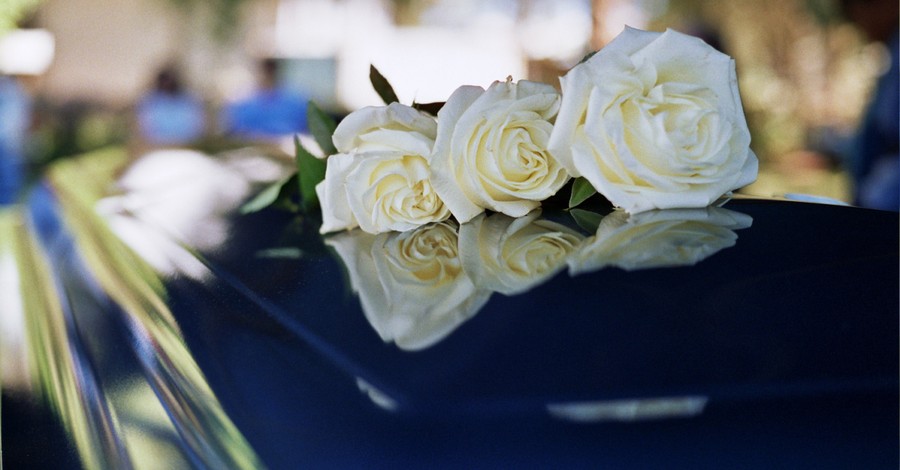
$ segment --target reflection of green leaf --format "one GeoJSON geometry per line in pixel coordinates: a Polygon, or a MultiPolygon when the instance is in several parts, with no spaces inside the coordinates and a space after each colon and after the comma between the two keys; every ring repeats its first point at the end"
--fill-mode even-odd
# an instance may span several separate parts
{"type": "Polygon", "coordinates": [[[374,89],[382,99],[386,105],[396,102],[400,102],[395,92],[390,84],[387,80],[377,69],[374,65],[370,65],[370,80],[374,89]]]}
{"type": "Polygon", "coordinates": [[[269,207],[281,208],[292,211],[296,211],[297,207],[292,199],[298,190],[298,174],[295,173],[290,176],[277,182],[271,184],[240,208],[240,213],[245,214],[254,213],[269,207]]]}
{"type": "Polygon", "coordinates": [[[319,108],[314,102],[310,101],[307,108],[307,118],[310,131],[316,142],[326,156],[338,153],[333,143],[332,137],[337,125],[333,118],[319,108]]]}
{"type": "Polygon", "coordinates": [[[303,252],[300,248],[292,247],[279,247],[277,248],[271,248],[257,252],[255,256],[258,258],[277,259],[299,259],[303,256],[303,252]]]}
{"type": "Polygon", "coordinates": [[[597,192],[593,186],[583,177],[574,180],[573,182],[571,194],[569,202],[569,208],[573,208],[579,205],[597,192]]]}
{"type": "Polygon", "coordinates": [[[298,174],[298,180],[302,206],[305,211],[309,212],[319,204],[315,190],[316,185],[323,180],[325,176],[326,166],[325,160],[318,159],[302,146],[298,137],[294,137],[298,174]]]}
{"type": "Polygon", "coordinates": [[[441,102],[421,103],[414,102],[412,106],[413,108],[426,113],[436,116],[442,107],[444,106],[445,102],[441,102]]]}
{"type": "Polygon", "coordinates": [[[591,234],[596,233],[599,225],[604,216],[595,212],[579,209],[573,209],[568,211],[579,227],[591,234]]]}

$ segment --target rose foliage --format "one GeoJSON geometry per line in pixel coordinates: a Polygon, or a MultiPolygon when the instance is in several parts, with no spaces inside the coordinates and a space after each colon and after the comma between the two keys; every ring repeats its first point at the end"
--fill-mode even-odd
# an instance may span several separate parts
{"type": "MultiPolygon", "coordinates": [[[[561,94],[549,85],[526,81],[499,80],[488,87],[464,86],[457,89],[434,115],[436,104],[406,106],[394,101],[385,106],[364,108],[351,113],[337,127],[332,137],[336,153],[327,157],[327,171],[315,189],[322,211],[322,234],[358,228],[367,233],[401,232],[452,217],[462,225],[488,211],[515,218],[525,216],[576,178],[570,205],[575,206],[596,192],[628,213],[636,214],[655,209],[705,208],[727,194],[756,180],[758,160],[750,148],[750,136],[738,91],[734,60],[700,40],[671,30],[660,33],[626,28],[613,42],[572,68],[561,79],[561,94]]],[[[387,83],[373,68],[373,83],[387,102],[397,99],[387,83]]]]}

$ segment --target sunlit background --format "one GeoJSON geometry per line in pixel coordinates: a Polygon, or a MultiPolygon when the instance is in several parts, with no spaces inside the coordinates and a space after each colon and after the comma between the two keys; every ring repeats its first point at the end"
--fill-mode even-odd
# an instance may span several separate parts
{"type": "Polygon", "coordinates": [[[846,170],[850,143],[877,78],[887,70],[888,50],[841,16],[838,0],[486,0],[5,0],[0,10],[0,72],[19,79],[31,100],[33,112],[25,145],[26,166],[32,175],[47,162],[112,145],[125,147],[135,156],[145,150],[135,132],[134,106],[152,86],[158,72],[166,65],[180,69],[182,85],[199,96],[207,119],[201,137],[192,146],[211,153],[233,144],[223,133],[220,113],[224,106],[250,94],[258,84],[257,61],[262,58],[277,58],[281,83],[307,95],[336,117],[379,100],[368,82],[368,66],[373,63],[389,78],[403,102],[443,101],[459,84],[487,85],[500,78],[531,79],[558,85],[558,77],[587,53],[609,41],[626,25],[658,31],[668,27],[699,36],[736,58],[744,105],[753,133],[753,148],[762,161],[760,179],[744,192],[766,196],[803,193],[851,202],[853,183],[846,170]]]}
{"type": "MultiPolygon", "coordinates": [[[[311,99],[335,118],[381,101],[368,82],[371,63],[389,79],[403,103],[441,102],[463,84],[485,86],[508,77],[558,84],[558,78],[588,53],[611,41],[626,25],[658,31],[669,28],[696,35],[735,58],[744,106],[761,166],[758,181],[742,191],[755,195],[856,202],[852,158],[856,137],[877,86],[888,71],[891,56],[884,37],[849,20],[846,5],[866,5],[879,24],[891,26],[896,48],[897,0],[0,0],[0,358],[4,400],[32,388],[51,402],[86,467],[128,468],[127,462],[174,462],[186,450],[178,444],[187,431],[203,466],[214,468],[259,468],[257,457],[215,398],[167,306],[164,278],[205,279],[211,271],[188,249],[211,250],[227,241],[229,215],[263,186],[282,177],[293,168],[291,135],[304,129],[272,127],[260,133],[240,129],[240,112],[264,121],[268,114],[297,122],[295,98],[311,99]],[[141,354],[125,369],[101,354],[106,340],[141,354]],[[130,335],[127,339],[110,338],[117,317],[96,314],[98,298],[115,305],[130,335]],[[278,105],[245,108],[269,84],[279,85],[278,105]],[[261,73],[261,64],[273,65],[274,77],[261,73]],[[126,385],[104,390],[113,379],[126,385]],[[29,193],[29,204],[14,204],[29,193]]],[[[609,414],[609,408],[555,408],[550,413],[572,419],[609,414]]],[[[358,388],[382,406],[393,406],[389,398],[361,380],[358,388]]],[[[690,412],[706,402],[694,400],[678,405],[690,412]]]]}

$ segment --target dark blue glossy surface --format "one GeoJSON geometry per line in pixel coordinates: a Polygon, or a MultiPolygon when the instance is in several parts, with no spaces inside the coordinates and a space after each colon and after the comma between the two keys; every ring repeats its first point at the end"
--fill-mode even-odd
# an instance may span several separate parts
{"type": "MultiPolygon", "coordinates": [[[[164,329],[166,314],[144,316],[122,292],[108,288],[117,277],[124,287],[142,286],[125,278],[98,274],[92,250],[118,257],[115,245],[83,242],[92,235],[59,214],[75,211],[60,188],[32,197],[29,227],[38,237],[64,305],[78,393],[84,408],[100,402],[85,419],[96,429],[106,408],[114,410],[106,440],[73,439],[71,427],[56,425],[45,402],[21,391],[4,393],[2,424],[4,461],[11,468],[43,464],[62,467],[86,464],[84,445],[50,445],[65,433],[71,442],[94,442],[102,466],[147,465],[147,456],[122,432],[158,433],[173,451],[154,454],[166,467],[373,468],[423,467],[760,468],[896,468],[898,463],[898,214],[836,206],[748,199],[731,200],[724,208],[752,218],[752,224],[735,230],[737,240],[689,266],[627,270],[612,267],[575,275],[565,271],[516,296],[488,292],[486,304],[426,346],[409,351],[382,339],[351,288],[344,259],[316,233],[316,222],[273,211],[248,215],[226,212],[227,238],[214,246],[179,245],[198,268],[161,276],[156,290],[185,346],[172,347],[164,329]],[[152,401],[170,424],[130,418],[152,401]],[[117,398],[121,389],[143,382],[148,392],[129,400],[117,398]],[[23,436],[18,429],[41,429],[23,436]]],[[[544,215],[587,236],[566,213],[547,211],[544,215]]]]}
{"type": "MultiPolygon", "coordinates": [[[[615,464],[625,467],[680,464],[754,468],[768,463],[812,467],[866,462],[890,465],[897,451],[897,261],[896,218],[884,213],[805,204],[735,201],[727,207],[753,216],[754,226],[739,233],[739,244],[691,267],[630,272],[614,269],[572,278],[565,273],[525,294],[509,297],[495,294],[483,310],[440,343],[423,351],[407,352],[382,341],[366,321],[356,298],[347,293],[339,261],[328,253],[312,252],[300,262],[253,260],[227,253],[212,254],[210,261],[221,275],[201,301],[194,285],[179,290],[190,316],[206,311],[194,323],[181,319],[196,350],[212,352],[205,370],[227,406],[231,397],[239,427],[246,421],[250,442],[277,467],[299,461],[338,465],[408,464],[485,465],[615,464]],[[710,398],[702,415],[657,422],[574,424],[551,419],[547,404],[681,396],[710,398]],[[396,402],[394,411],[379,410],[357,387],[360,378],[396,402]],[[266,317],[266,328],[248,332],[245,325],[266,317]],[[859,241],[863,226],[871,239],[859,241]],[[276,384],[260,394],[259,384],[276,384]]],[[[259,217],[245,222],[259,228],[278,224],[259,217]]],[[[290,238],[276,241],[279,246],[305,245],[290,238]]],[[[243,253],[270,247],[265,244],[242,248],[243,253]]]]}

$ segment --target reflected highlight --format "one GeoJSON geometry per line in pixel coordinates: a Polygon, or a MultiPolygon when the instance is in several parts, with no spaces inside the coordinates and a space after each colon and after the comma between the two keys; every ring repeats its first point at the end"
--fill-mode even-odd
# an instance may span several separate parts
{"type": "Polygon", "coordinates": [[[629,271],[644,269],[693,265],[724,249],[735,245],[738,236],[734,231],[752,226],[752,218],[745,214],[717,207],[699,209],[681,209],[659,210],[630,215],[623,211],[616,211],[601,219],[595,235],[589,238],[569,261],[569,271],[572,276],[591,272],[610,267],[616,267],[629,271]]]}
{"type": "Polygon", "coordinates": [[[701,414],[704,410],[708,401],[708,397],[702,396],[686,396],[682,397],[648,398],[554,404],[547,405],[547,409],[550,415],[559,419],[579,423],[585,423],[615,421],[626,422],[661,419],[677,417],[691,417],[701,414]]]}
{"type": "Polygon", "coordinates": [[[610,267],[632,270],[692,265],[736,243],[736,230],[750,227],[752,218],[744,214],[711,206],[703,209],[660,210],[631,215],[619,210],[601,218],[595,234],[587,238],[573,228],[542,218],[539,209],[517,219],[498,213],[480,215],[459,227],[451,220],[408,231],[372,235],[356,229],[325,238],[340,257],[349,275],[352,290],[358,295],[366,318],[382,339],[408,351],[421,350],[437,344],[480,310],[494,292],[510,296],[524,293],[546,282],[568,266],[570,277],[610,267]]]}
{"type": "Polygon", "coordinates": [[[572,229],[556,222],[541,219],[541,211],[537,210],[519,218],[513,218],[499,213],[488,216],[482,214],[460,228],[460,251],[464,269],[478,286],[507,295],[514,295],[523,293],[544,282],[564,268],[567,259],[583,241],[584,236],[572,229]]]}
{"type": "Polygon", "coordinates": [[[70,306],[63,303],[67,296],[59,290],[64,288],[54,276],[47,257],[29,231],[20,214],[9,215],[17,220],[5,227],[4,239],[9,240],[3,245],[14,254],[20,283],[31,378],[35,381],[34,387],[59,416],[65,430],[71,437],[85,468],[132,468],[132,464],[121,438],[120,427],[101,385],[95,375],[82,343],[77,335],[70,306]]]}
{"type": "MultiPolygon", "coordinates": [[[[130,335],[133,349],[146,377],[178,433],[191,461],[197,466],[213,468],[263,468],[262,464],[251,447],[225,413],[186,346],[179,328],[166,303],[164,285],[153,269],[121,242],[92,208],[103,192],[102,182],[110,179],[100,177],[98,185],[85,184],[84,174],[97,170],[98,155],[59,163],[50,170],[49,178],[56,192],[61,218],[72,235],[72,241],[94,283],[123,312],[120,320],[130,335]]],[[[110,166],[114,167],[119,155],[104,155],[110,166]]]]}
{"type": "Polygon", "coordinates": [[[352,290],[358,294],[366,318],[385,342],[394,342],[400,349],[412,351],[424,349],[437,343],[477,313],[490,297],[491,292],[478,288],[463,270],[459,259],[457,225],[452,222],[441,222],[400,233],[396,232],[374,235],[355,230],[327,238],[326,243],[338,253],[348,272],[352,290]]]}

